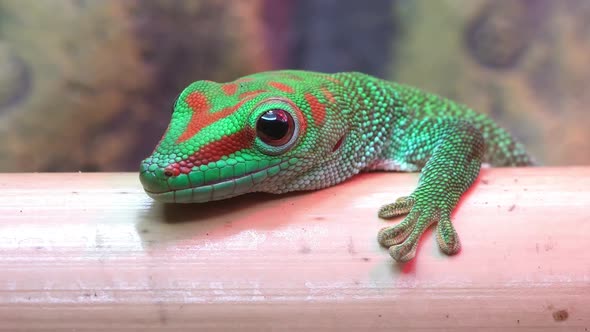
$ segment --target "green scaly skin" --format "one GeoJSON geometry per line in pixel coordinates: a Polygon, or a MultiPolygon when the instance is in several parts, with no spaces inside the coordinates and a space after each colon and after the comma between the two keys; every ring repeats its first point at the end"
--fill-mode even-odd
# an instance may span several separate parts
{"type": "Polygon", "coordinates": [[[400,224],[382,229],[378,235],[379,244],[388,247],[392,257],[399,262],[414,258],[419,238],[430,225],[437,224],[437,239],[442,252],[452,255],[460,250],[459,239],[449,217],[461,197],[477,177],[482,163],[498,166],[524,166],[534,164],[522,145],[486,116],[454,102],[412,87],[385,81],[360,73],[345,73],[329,74],[301,71],[275,71],[254,74],[226,84],[204,81],[194,82],[182,92],[176,102],[169,127],[152,154],[141,163],[140,179],[148,195],[158,201],[184,203],[220,200],[251,192],[281,193],[325,188],[341,182],[362,171],[394,171],[421,172],[418,185],[413,193],[381,208],[378,217],[387,218],[408,214],[400,224]],[[292,137],[278,146],[269,145],[257,130],[257,120],[269,110],[281,110],[291,116],[292,137]]]}

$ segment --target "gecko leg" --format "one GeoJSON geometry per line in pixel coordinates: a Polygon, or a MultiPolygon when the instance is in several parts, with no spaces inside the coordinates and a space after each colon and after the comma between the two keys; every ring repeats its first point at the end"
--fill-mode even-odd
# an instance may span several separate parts
{"type": "Polygon", "coordinates": [[[458,235],[453,226],[450,219],[451,212],[456,206],[461,196],[471,185],[479,173],[484,149],[483,136],[469,124],[464,122],[457,122],[446,128],[442,133],[422,171],[418,186],[410,196],[398,198],[394,203],[385,205],[379,210],[379,217],[386,218],[407,214],[403,221],[397,225],[383,228],[378,234],[378,242],[383,246],[389,248],[390,255],[397,261],[404,262],[411,260],[415,255],[419,239],[426,230],[433,224],[437,224],[437,241],[440,248],[445,254],[452,255],[458,252],[461,247],[458,235]]]}

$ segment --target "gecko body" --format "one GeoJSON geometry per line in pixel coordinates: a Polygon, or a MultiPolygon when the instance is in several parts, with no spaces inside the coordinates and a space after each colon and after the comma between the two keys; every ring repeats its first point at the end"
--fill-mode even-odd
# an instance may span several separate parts
{"type": "Polygon", "coordinates": [[[530,166],[534,163],[520,143],[488,117],[463,105],[416,88],[354,72],[330,74],[305,71],[285,70],[257,73],[226,83],[197,81],[185,88],[176,100],[169,126],[152,154],[140,163],[140,179],[147,194],[154,199],[162,202],[191,203],[225,199],[252,192],[284,193],[293,191],[316,190],[335,185],[363,171],[389,171],[420,172],[418,186],[412,193],[380,208],[377,216],[384,218],[407,215],[400,224],[381,229],[377,237],[380,244],[388,248],[392,257],[398,261],[408,261],[414,257],[419,238],[430,225],[437,224],[437,238],[441,251],[452,255],[460,250],[459,239],[450,219],[451,213],[466,190],[474,183],[483,162],[492,166],[530,166]]]}

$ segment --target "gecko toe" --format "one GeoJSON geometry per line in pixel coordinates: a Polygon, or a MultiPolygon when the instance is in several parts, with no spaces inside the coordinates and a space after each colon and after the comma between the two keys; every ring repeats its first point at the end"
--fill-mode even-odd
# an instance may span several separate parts
{"type": "Polygon", "coordinates": [[[452,224],[450,218],[444,217],[438,222],[437,231],[437,241],[440,248],[445,254],[449,255],[453,255],[459,252],[461,248],[459,237],[452,224]]]}
{"type": "Polygon", "coordinates": [[[387,204],[382,206],[379,210],[378,215],[381,218],[390,218],[401,215],[409,213],[414,205],[415,200],[411,195],[406,197],[401,197],[397,199],[394,203],[387,204]]]}
{"type": "Polygon", "coordinates": [[[394,245],[402,243],[409,235],[413,230],[416,224],[416,222],[419,216],[419,212],[415,212],[409,214],[402,222],[397,225],[393,226],[385,227],[380,230],[378,234],[378,242],[384,247],[388,248],[394,245]]]}
{"type": "Polygon", "coordinates": [[[417,242],[412,243],[410,242],[404,242],[404,243],[390,247],[389,252],[392,258],[398,262],[407,262],[414,258],[416,254],[417,248],[417,242]]]}

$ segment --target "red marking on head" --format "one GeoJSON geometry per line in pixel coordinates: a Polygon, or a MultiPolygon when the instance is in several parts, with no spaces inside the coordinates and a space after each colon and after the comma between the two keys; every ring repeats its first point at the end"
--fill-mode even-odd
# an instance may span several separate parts
{"type": "Polygon", "coordinates": [[[268,83],[270,86],[287,93],[293,93],[294,91],[295,90],[291,87],[283,83],[279,82],[272,81],[268,83]]]}
{"type": "Polygon", "coordinates": [[[209,114],[210,106],[207,97],[203,94],[199,92],[193,92],[186,97],[186,101],[189,106],[193,112],[189,124],[183,134],[178,138],[177,142],[181,142],[187,140],[195,134],[204,127],[202,122],[207,119],[202,118],[201,114],[209,114]]]}
{"type": "Polygon", "coordinates": [[[337,102],[336,101],[333,95],[327,88],[323,87],[322,86],[321,90],[325,97],[329,102],[333,104],[337,102]]]}
{"type": "Polygon", "coordinates": [[[235,94],[238,88],[238,85],[234,83],[223,84],[222,88],[224,92],[227,96],[231,96],[231,95],[235,94]]]}
{"type": "Polygon", "coordinates": [[[185,100],[189,106],[194,112],[205,111],[209,111],[210,107],[207,96],[200,92],[193,92],[187,96],[185,100]]]}
{"type": "Polygon", "coordinates": [[[314,120],[316,125],[319,126],[323,125],[325,118],[326,114],[326,110],[325,105],[320,102],[319,101],[315,96],[310,93],[306,93],[305,96],[306,99],[311,108],[312,116],[314,120]]]}
{"type": "Polygon", "coordinates": [[[242,129],[242,130],[228,136],[224,136],[220,139],[212,142],[202,147],[187,159],[170,165],[166,167],[165,171],[169,171],[174,176],[190,173],[193,167],[203,165],[220,160],[223,156],[227,156],[240,150],[250,148],[254,142],[255,134],[254,130],[248,127],[242,129]]]}
{"type": "Polygon", "coordinates": [[[252,91],[248,91],[240,94],[239,97],[241,99],[247,98],[249,97],[253,97],[261,93],[268,92],[265,90],[254,90],[252,91]]]}
{"type": "Polygon", "coordinates": [[[185,130],[179,138],[178,137],[177,143],[183,142],[189,139],[198,133],[202,129],[219,120],[230,115],[240,108],[240,107],[251,98],[242,99],[238,104],[223,109],[213,113],[210,112],[210,106],[208,103],[206,96],[199,92],[193,92],[185,99],[193,111],[190,122],[185,130]]]}

